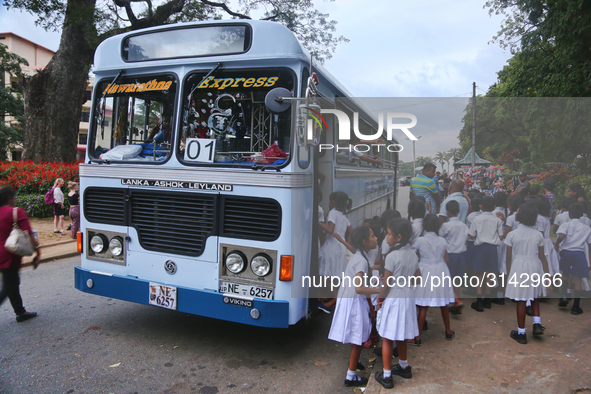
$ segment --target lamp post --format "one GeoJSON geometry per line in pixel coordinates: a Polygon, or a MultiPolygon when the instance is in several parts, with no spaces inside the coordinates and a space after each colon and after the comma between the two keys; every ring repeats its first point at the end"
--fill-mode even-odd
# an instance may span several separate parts
{"type": "MultiPolygon", "coordinates": [[[[416,140],[412,140],[413,146],[413,178],[416,177],[416,163],[415,146],[416,140]]],[[[419,136],[418,135],[417,140],[421,138],[423,136],[419,136]]],[[[409,140],[411,139],[407,138],[405,139],[409,140]]]]}

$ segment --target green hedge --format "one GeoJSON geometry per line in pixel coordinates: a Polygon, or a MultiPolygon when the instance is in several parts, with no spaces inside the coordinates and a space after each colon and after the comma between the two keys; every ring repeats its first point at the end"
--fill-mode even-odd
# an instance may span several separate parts
{"type": "MultiPolygon", "coordinates": [[[[25,209],[30,217],[44,218],[45,217],[53,217],[53,209],[52,205],[45,204],[45,194],[17,194],[16,199],[16,206],[20,207],[25,209]]],[[[67,198],[66,198],[64,203],[65,207],[65,216],[68,216],[69,206],[67,198]]]]}

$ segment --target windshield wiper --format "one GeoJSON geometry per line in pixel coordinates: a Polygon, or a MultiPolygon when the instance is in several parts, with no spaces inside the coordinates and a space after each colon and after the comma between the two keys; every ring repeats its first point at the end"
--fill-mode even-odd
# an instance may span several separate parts
{"type": "Polygon", "coordinates": [[[111,86],[117,81],[119,77],[125,73],[125,70],[120,70],[118,74],[117,75],[107,87],[104,92],[99,103],[102,103],[102,112],[101,109],[101,104],[99,104],[99,108],[98,108],[101,126],[101,139],[104,139],[104,127],[105,105],[105,99],[108,91],[111,86]]]}

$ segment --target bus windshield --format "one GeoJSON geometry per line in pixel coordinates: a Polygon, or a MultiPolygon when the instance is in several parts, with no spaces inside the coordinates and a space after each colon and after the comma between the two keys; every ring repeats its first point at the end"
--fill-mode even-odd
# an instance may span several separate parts
{"type": "Polygon", "coordinates": [[[186,79],[183,90],[183,109],[177,153],[180,161],[187,164],[250,165],[283,165],[289,161],[291,134],[291,109],[279,114],[270,114],[265,105],[265,96],[273,88],[282,87],[291,91],[293,96],[296,84],[294,74],[286,69],[267,69],[261,70],[220,71],[208,77],[204,72],[191,74],[186,79]]]}
{"type": "Polygon", "coordinates": [[[94,107],[94,120],[89,142],[89,158],[108,161],[163,162],[170,157],[172,144],[174,138],[172,125],[175,112],[174,106],[177,87],[176,79],[170,75],[154,75],[150,76],[117,78],[114,82],[111,78],[103,80],[97,84],[94,107]]]}

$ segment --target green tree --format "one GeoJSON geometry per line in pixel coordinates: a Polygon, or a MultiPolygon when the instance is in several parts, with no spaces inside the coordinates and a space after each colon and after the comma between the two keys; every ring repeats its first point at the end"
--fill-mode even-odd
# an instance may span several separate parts
{"type": "Polygon", "coordinates": [[[509,65],[499,75],[507,86],[502,87],[503,96],[572,97],[582,97],[591,96],[591,53],[589,45],[591,41],[591,2],[584,0],[491,0],[486,3],[490,14],[501,14],[505,16],[501,29],[493,39],[502,46],[511,50],[515,55],[509,65]]]}
{"type": "Polygon", "coordinates": [[[46,29],[62,30],[59,49],[46,67],[30,79],[24,89],[25,113],[25,130],[23,155],[25,159],[65,162],[75,161],[78,128],[82,105],[84,101],[89,69],[92,64],[94,52],[99,43],[110,36],[132,30],[178,22],[221,18],[225,17],[249,19],[252,12],[263,13],[262,19],[281,23],[293,31],[307,48],[321,61],[330,58],[337,44],[346,41],[344,37],[335,35],[336,21],[330,20],[328,14],[324,14],[315,9],[312,0],[240,0],[237,4],[240,10],[232,10],[226,2],[217,2],[206,0],[164,0],[156,8],[151,0],[108,0],[104,3],[93,0],[4,0],[7,7],[29,12],[37,17],[36,23],[46,29]]]}
{"type": "Polygon", "coordinates": [[[6,160],[8,151],[10,147],[23,142],[23,134],[24,106],[22,95],[22,83],[11,84],[10,78],[13,77],[22,82],[23,78],[21,67],[23,65],[28,66],[27,60],[13,53],[9,52],[7,46],[0,44],[0,115],[2,115],[2,119],[0,119],[0,160],[6,160]],[[5,81],[5,75],[8,75],[8,81],[5,81]]]}
{"type": "Polygon", "coordinates": [[[435,161],[440,163],[443,170],[443,165],[446,160],[446,156],[445,152],[442,152],[438,151],[433,159],[435,161]]]}
{"type": "MultiPolygon", "coordinates": [[[[500,30],[493,40],[510,49],[514,55],[503,69],[498,72],[498,82],[489,89],[486,97],[505,98],[506,102],[487,103],[486,116],[495,115],[500,125],[507,112],[507,105],[517,105],[510,110],[519,114],[519,119],[512,119],[513,125],[504,129],[512,135],[511,147],[502,142],[490,143],[487,139],[495,139],[493,134],[483,135],[491,130],[480,130],[480,139],[477,134],[477,143],[480,148],[488,146],[495,157],[503,152],[520,151],[518,159],[525,162],[539,163],[557,161],[570,162],[581,156],[584,168],[588,168],[591,161],[591,138],[589,122],[591,87],[591,3],[587,0],[491,0],[486,3],[490,13],[503,14],[505,18],[500,30]],[[523,101],[520,97],[538,98],[523,101]]],[[[478,112],[481,108],[477,103],[477,129],[488,126],[478,112]]],[[[467,143],[467,130],[462,130],[460,138],[464,148],[467,143]]],[[[470,120],[465,119],[466,126],[470,120]]]]}
{"type": "Polygon", "coordinates": [[[433,161],[433,159],[429,157],[426,157],[420,156],[416,158],[416,166],[419,167],[423,166],[428,163],[432,163],[433,161]]]}

